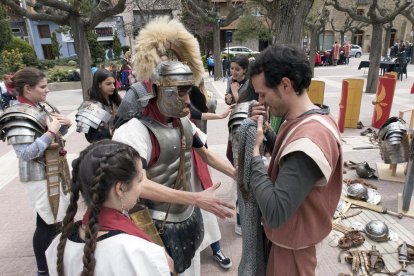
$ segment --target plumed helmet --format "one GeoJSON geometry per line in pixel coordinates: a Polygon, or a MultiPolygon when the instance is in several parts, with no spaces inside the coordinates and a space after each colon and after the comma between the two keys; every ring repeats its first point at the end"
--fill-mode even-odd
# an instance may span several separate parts
{"type": "Polygon", "coordinates": [[[374,241],[387,241],[388,239],[389,233],[389,229],[387,225],[383,222],[378,220],[374,220],[370,222],[365,226],[365,232],[368,238],[369,238],[374,241]]]}
{"type": "Polygon", "coordinates": [[[163,61],[158,64],[154,73],[151,77],[151,82],[159,87],[166,87],[187,86],[191,86],[195,83],[192,71],[188,66],[184,64],[179,61],[163,61]]]}
{"type": "Polygon", "coordinates": [[[367,188],[363,185],[359,183],[354,183],[356,184],[352,184],[347,187],[347,194],[349,197],[361,200],[367,200],[368,198],[368,192],[367,188]]]}

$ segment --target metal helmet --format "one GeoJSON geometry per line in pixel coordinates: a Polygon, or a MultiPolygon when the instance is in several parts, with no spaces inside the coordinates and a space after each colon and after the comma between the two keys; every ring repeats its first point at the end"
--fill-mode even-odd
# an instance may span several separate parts
{"type": "Polygon", "coordinates": [[[352,184],[347,187],[347,196],[349,196],[349,197],[361,200],[367,200],[368,198],[368,192],[367,188],[363,185],[359,183],[354,183],[356,184],[352,184]]]}
{"type": "Polygon", "coordinates": [[[376,178],[375,173],[374,175],[375,170],[370,167],[367,162],[362,162],[357,165],[355,169],[357,174],[360,178],[376,178]]]}
{"type": "Polygon", "coordinates": [[[365,226],[365,232],[368,238],[369,238],[374,241],[380,242],[381,241],[387,241],[389,237],[389,229],[387,225],[383,222],[378,220],[374,220],[370,222],[365,226]]]}
{"type": "Polygon", "coordinates": [[[180,92],[180,89],[184,89],[187,94],[195,82],[192,71],[188,66],[178,61],[163,61],[157,65],[156,69],[151,78],[152,84],[156,86],[157,94],[157,104],[161,113],[167,117],[173,117],[177,118],[186,116],[190,113],[189,104],[180,92]]]}
{"type": "Polygon", "coordinates": [[[397,117],[391,117],[383,124],[379,130],[378,135],[380,150],[382,158],[386,164],[394,164],[406,162],[408,161],[409,149],[409,142],[408,140],[406,123],[404,120],[397,117]]]}

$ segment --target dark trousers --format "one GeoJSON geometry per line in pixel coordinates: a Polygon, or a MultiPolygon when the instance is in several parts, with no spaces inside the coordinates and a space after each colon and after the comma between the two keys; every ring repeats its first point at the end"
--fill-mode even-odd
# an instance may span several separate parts
{"type": "Polygon", "coordinates": [[[60,223],[54,224],[47,224],[37,213],[36,224],[36,229],[33,236],[33,247],[37,265],[39,272],[47,272],[48,270],[45,252],[48,247],[56,235],[60,232],[60,228],[61,224],[60,223]]]}

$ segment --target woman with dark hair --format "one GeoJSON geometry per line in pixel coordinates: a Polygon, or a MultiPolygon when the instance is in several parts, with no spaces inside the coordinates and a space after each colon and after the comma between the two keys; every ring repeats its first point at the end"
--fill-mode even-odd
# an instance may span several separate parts
{"type": "Polygon", "coordinates": [[[55,238],[46,252],[49,267],[50,275],[80,275],[84,276],[103,275],[170,275],[172,264],[164,249],[152,242],[146,233],[132,222],[128,215],[128,211],[134,207],[140,195],[142,182],[144,180],[142,163],[138,152],[128,145],[119,142],[108,140],[102,140],[87,147],[72,164],[73,168],[70,203],[63,221],[62,234],[55,238]],[[75,222],[75,216],[78,210],[78,201],[81,193],[87,208],[82,220],[75,222]]]}
{"type": "Polygon", "coordinates": [[[88,94],[90,99],[82,103],[78,110],[76,117],[77,125],[77,131],[85,133],[85,136],[89,143],[112,137],[112,129],[113,123],[118,107],[121,103],[121,99],[116,88],[116,83],[115,78],[112,73],[106,70],[98,70],[93,77],[93,83],[91,89],[89,89],[88,94]]]}
{"type": "Polygon", "coordinates": [[[57,109],[45,101],[48,93],[46,74],[35,68],[27,67],[15,73],[12,79],[12,85],[15,90],[19,103],[7,108],[0,118],[1,139],[12,145],[19,160],[19,174],[20,180],[27,190],[31,204],[36,214],[36,229],[33,236],[33,247],[37,265],[38,275],[48,275],[48,269],[45,255],[45,251],[59,230],[68,203],[68,199],[66,195],[70,178],[66,160],[66,152],[63,148],[64,143],[62,137],[70,126],[71,122],[68,118],[58,113],[57,109]]]}
{"type": "MultiPolygon", "coordinates": [[[[257,96],[255,92],[251,83],[248,78],[249,58],[246,56],[238,56],[231,60],[230,65],[230,73],[231,75],[228,81],[227,89],[225,97],[225,101],[227,105],[235,104],[237,105],[232,109],[237,112],[239,105],[253,100],[257,100],[257,96]]],[[[234,142],[238,140],[234,135],[234,131],[230,131],[229,135],[227,148],[226,155],[228,159],[234,166],[238,166],[235,163],[235,154],[237,154],[237,149],[238,145],[234,142]]],[[[240,218],[238,208],[235,228],[235,232],[241,236],[240,218]]],[[[232,115],[230,115],[229,122],[232,122],[232,115]]],[[[238,206],[238,202],[236,199],[236,209],[238,206]]],[[[230,129],[234,129],[231,126],[230,129]]]]}

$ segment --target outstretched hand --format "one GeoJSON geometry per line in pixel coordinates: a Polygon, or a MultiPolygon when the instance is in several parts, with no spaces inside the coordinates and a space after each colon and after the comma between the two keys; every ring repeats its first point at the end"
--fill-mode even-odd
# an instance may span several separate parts
{"type": "Polygon", "coordinates": [[[222,219],[231,218],[233,215],[234,206],[220,199],[215,195],[215,191],[220,187],[221,183],[216,183],[211,187],[203,191],[198,193],[198,197],[197,199],[196,206],[200,208],[213,214],[222,219]]]}

